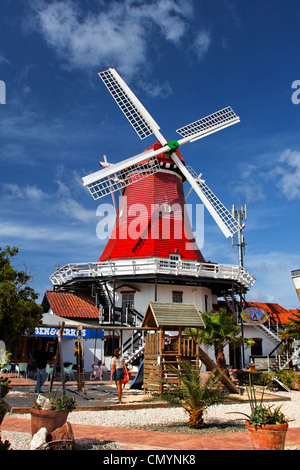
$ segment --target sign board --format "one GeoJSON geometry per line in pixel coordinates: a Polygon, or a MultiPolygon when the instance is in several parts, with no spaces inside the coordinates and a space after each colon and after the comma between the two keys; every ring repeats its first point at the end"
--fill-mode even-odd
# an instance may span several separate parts
{"type": "MultiPolygon", "coordinates": [[[[58,328],[52,327],[41,326],[35,328],[35,333],[30,335],[25,333],[23,336],[38,337],[54,337],[52,338],[58,337],[58,328]]],[[[99,329],[100,330],[94,329],[86,329],[82,328],[82,335],[83,339],[104,339],[104,331],[99,329]]],[[[63,334],[63,338],[72,338],[76,339],[78,336],[78,332],[76,328],[64,328],[63,334]]]]}
{"type": "Polygon", "coordinates": [[[263,310],[259,308],[254,307],[251,307],[244,309],[241,314],[242,319],[247,323],[253,324],[257,324],[264,323],[269,320],[268,319],[268,314],[263,310]]]}

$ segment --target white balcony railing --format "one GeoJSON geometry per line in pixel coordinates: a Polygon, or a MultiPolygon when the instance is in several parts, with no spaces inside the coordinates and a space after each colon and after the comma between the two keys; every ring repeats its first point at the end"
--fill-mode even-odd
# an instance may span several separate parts
{"type": "Polygon", "coordinates": [[[182,275],[200,278],[201,277],[205,278],[222,279],[237,281],[245,287],[249,288],[254,284],[255,280],[254,276],[241,266],[234,265],[207,263],[201,263],[196,261],[178,260],[171,260],[164,258],[137,258],[133,259],[116,260],[103,262],[89,263],[72,263],[59,268],[50,277],[51,282],[56,286],[65,284],[67,282],[76,278],[88,277],[91,278],[109,276],[114,276],[156,274],[182,275]]]}

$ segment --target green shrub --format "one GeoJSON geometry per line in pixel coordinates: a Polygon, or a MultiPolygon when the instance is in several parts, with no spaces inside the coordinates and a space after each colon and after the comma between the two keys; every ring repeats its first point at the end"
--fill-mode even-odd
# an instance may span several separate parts
{"type": "Polygon", "coordinates": [[[277,370],[273,372],[261,372],[259,371],[251,372],[244,370],[237,370],[234,374],[238,381],[240,385],[249,385],[249,374],[251,374],[251,380],[253,385],[264,386],[274,389],[280,389],[280,386],[271,378],[274,376],[278,377],[279,380],[286,386],[291,389],[300,390],[300,375],[291,370],[277,370]]]}

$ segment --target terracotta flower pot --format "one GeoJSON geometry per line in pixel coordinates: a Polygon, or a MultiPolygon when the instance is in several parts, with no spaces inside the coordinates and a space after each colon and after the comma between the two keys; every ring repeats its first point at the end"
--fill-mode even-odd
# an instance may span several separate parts
{"type": "Polygon", "coordinates": [[[284,450],[285,444],[286,435],[288,427],[288,423],[283,424],[269,425],[258,426],[256,427],[252,425],[246,420],[246,426],[250,433],[253,447],[254,450],[284,450]]]}
{"type": "Polygon", "coordinates": [[[47,434],[51,433],[56,429],[62,426],[66,423],[69,412],[67,411],[45,410],[40,410],[33,408],[30,408],[31,418],[31,432],[32,436],[42,428],[45,427],[47,430],[47,434]]]}

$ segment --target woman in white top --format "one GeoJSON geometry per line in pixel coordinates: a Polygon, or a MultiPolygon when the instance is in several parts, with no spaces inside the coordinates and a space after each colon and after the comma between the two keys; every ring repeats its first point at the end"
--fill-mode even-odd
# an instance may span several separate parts
{"type": "Polygon", "coordinates": [[[122,383],[125,374],[128,375],[127,367],[126,367],[124,359],[120,357],[120,349],[118,348],[114,350],[114,355],[112,360],[111,375],[111,382],[114,380],[116,383],[118,394],[119,403],[121,403],[122,397],[122,383]]]}

